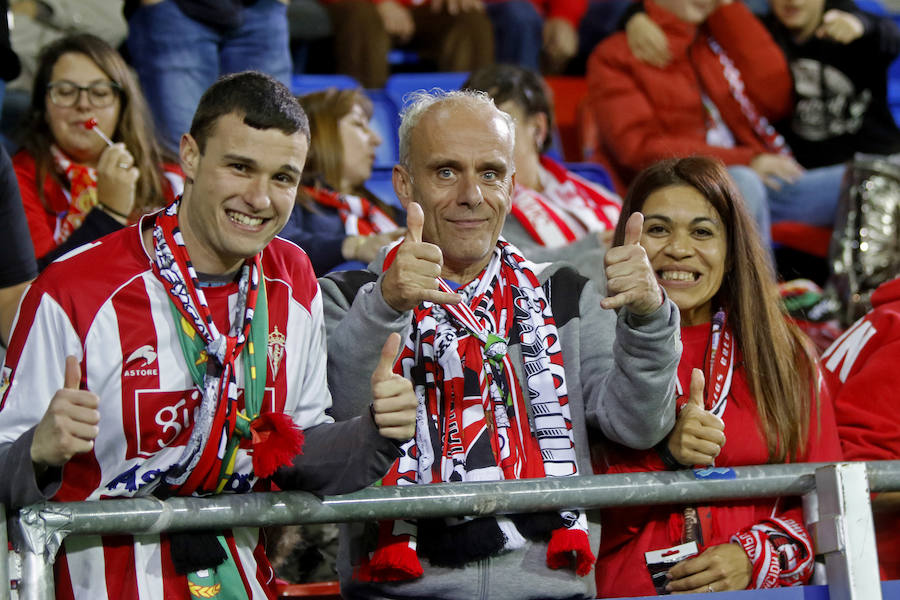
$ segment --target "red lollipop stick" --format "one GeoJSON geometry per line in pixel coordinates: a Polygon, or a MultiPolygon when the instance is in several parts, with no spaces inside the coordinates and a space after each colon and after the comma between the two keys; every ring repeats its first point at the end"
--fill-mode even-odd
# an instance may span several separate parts
{"type": "Polygon", "coordinates": [[[97,122],[95,118],[90,118],[83,123],[83,125],[86,129],[94,131],[108,146],[112,146],[114,144],[112,140],[99,128],[97,122]]]}

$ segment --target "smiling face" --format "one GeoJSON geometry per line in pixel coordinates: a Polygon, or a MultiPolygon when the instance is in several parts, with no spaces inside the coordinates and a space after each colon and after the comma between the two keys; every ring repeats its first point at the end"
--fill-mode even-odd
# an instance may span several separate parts
{"type": "Polygon", "coordinates": [[[342,172],[342,178],[339,191],[343,193],[349,193],[356,189],[368,180],[371,174],[375,158],[375,151],[382,141],[380,137],[369,125],[370,120],[363,109],[359,104],[355,104],[351,111],[338,120],[338,132],[343,153],[342,172]]]}
{"type": "Polygon", "coordinates": [[[221,274],[236,270],[245,259],[259,253],[284,226],[294,206],[297,189],[308,149],[307,139],[301,131],[288,135],[277,129],[257,129],[244,124],[242,118],[233,113],[222,117],[217,121],[202,153],[194,139],[187,133],[182,138],[180,152],[183,171],[190,180],[179,215],[179,222],[188,252],[196,269],[202,273],[221,274]]]}
{"type": "Polygon", "coordinates": [[[405,207],[411,200],[421,204],[424,214],[423,241],[438,245],[444,254],[443,276],[458,283],[466,283],[476,276],[488,263],[510,207],[514,168],[513,156],[514,136],[502,114],[492,106],[474,103],[466,99],[454,99],[441,102],[428,109],[411,133],[409,170],[399,165],[394,168],[394,188],[405,207]]]}
{"type": "Polygon", "coordinates": [[[712,300],[721,286],[726,267],[727,253],[727,236],[725,228],[717,211],[695,188],[684,185],[674,185],[659,189],[648,196],[642,208],[645,218],[641,243],[647,253],[658,280],[680,310],[682,325],[687,326],[708,322],[712,315],[712,300]]]}
{"type": "MultiPolygon", "coordinates": [[[[60,149],[77,162],[94,167],[107,144],[94,132],[84,127],[84,122],[91,118],[96,119],[98,128],[111,137],[115,134],[121,109],[121,99],[117,96],[110,106],[99,108],[92,106],[87,92],[80,92],[76,105],[69,107],[60,107],[51,102],[49,90],[45,94],[45,117],[55,142],[60,149]]],[[[50,82],[70,81],[80,86],[86,86],[99,82],[111,82],[110,78],[85,54],[74,52],[62,54],[53,67],[50,78],[50,82]]]]}

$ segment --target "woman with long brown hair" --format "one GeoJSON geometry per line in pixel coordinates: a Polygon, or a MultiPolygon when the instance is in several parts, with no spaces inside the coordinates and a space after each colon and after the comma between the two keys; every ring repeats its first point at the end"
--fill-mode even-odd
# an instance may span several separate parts
{"type": "Polygon", "coordinates": [[[406,231],[398,225],[405,223],[405,215],[400,208],[388,205],[366,189],[365,183],[371,175],[376,149],[382,140],[369,126],[373,110],[371,102],[360,90],[342,90],[330,89],[298,97],[310,121],[311,142],[297,204],[281,236],[298,243],[308,254],[318,276],[335,269],[363,268],[374,258],[381,247],[401,237],[406,231]]]}
{"type": "Polygon", "coordinates": [[[69,246],[87,242],[135,221],[142,214],[163,205],[181,191],[181,176],[177,167],[165,166],[142,93],[121,56],[104,41],[90,34],[79,34],[60,39],[47,46],[39,57],[30,106],[20,133],[22,148],[13,159],[36,256],[45,257],[62,244],[69,246]]]}
{"type": "MultiPolygon", "coordinates": [[[[679,368],[679,413],[673,432],[654,450],[637,452],[606,442],[597,468],[604,473],[674,469],[700,465],[728,467],[756,464],[840,460],[840,449],[830,401],[819,386],[818,365],[810,343],[784,313],[767,256],[753,222],[723,164],[714,158],[693,157],[662,161],[643,171],[631,185],[616,232],[616,244],[624,240],[624,223],[632,213],[640,211],[645,217],[641,242],[661,284],[681,312],[683,353],[679,368]]],[[[651,507],[607,510],[596,572],[599,597],[654,595],[660,592],[703,592],[803,584],[812,576],[812,545],[796,498],[769,498],[718,502],[703,506],[651,507]]]]}

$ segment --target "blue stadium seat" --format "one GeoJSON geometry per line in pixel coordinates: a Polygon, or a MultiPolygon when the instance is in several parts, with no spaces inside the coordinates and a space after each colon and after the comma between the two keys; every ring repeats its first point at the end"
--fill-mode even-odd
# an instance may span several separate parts
{"type": "Polygon", "coordinates": [[[429,90],[433,88],[440,88],[444,90],[458,90],[468,77],[468,72],[432,72],[430,73],[400,73],[389,76],[384,90],[398,108],[402,108],[404,104],[404,96],[410,92],[422,89],[429,90]]]}
{"type": "Polygon", "coordinates": [[[604,186],[610,190],[616,190],[610,176],[606,169],[601,164],[586,162],[565,162],[564,165],[567,169],[580,176],[590,181],[604,186]]]}
{"type": "Polygon", "coordinates": [[[370,179],[366,182],[365,187],[374,195],[386,203],[398,207],[402,207],[394,192],[392,182],[392,168],[374,168],[370,179]]]}
{"type": "Polygon", "coordinates": [[[291,82],[291,90],[294,95],[302,95],[331,88],[342,89],[352,89],[361,88],[361,84],[352,77],[348,75],[332,74],[293,74],[291,82]]]}
{"type": "Polygon", "coordinates": [[[384,90],[374,89],[368,89],[364,92],[373,103],[373,113],[370,125],[382,139],[382,143],[376,150],[374,167],[390,169],[397,163],[399,154],[398,141],[398,135],[399,119],[397,106],[384,90]]]}

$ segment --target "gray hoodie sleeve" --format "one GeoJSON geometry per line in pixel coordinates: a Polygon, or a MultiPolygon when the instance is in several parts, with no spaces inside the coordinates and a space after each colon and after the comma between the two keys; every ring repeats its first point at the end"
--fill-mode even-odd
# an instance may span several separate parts
{"type": "Polygon", "coordinates": [[[620,310],[618,315],[599,306],[601,297],[590,282],[584,289],[580,300],[581,322],[580,340],[582,380],[584,388],[585,410],[589,424],[600,429],[607,438],[632,448],[645,449],[654,446],[671,430],[675,420],[675,384],[681,352],[679,312],[674,303],[667,298],[657,310],[643,318],[625,309],[620,310]],[[611,322],[615,320],[613,344],[598,342],[611,334],[611,322]]]}
{"type": "Polygon", "coordinates": [[[4,484],[0,486],[0,503],[10,508],[17,508],[49,499],[57,492],[61,484],[61,469],[57,467],[48,468],[40,477],[36,476],[30,452],[36,425],[28,430],[14,441],[0,445],[0,473],[3,473],[4,484]]]}
{"type": "Polygon", "coordinates": [[[361,373],[371,374],[377,365],[382,347],[392,331],[403,334],[411,318],[411,312],[398,313],[386,303],[381,293],[382,274],[376,281],[364,284],[359,290],[351,304],[333,281],[327,278],[320,279],[326,328],[328,356],[328,382],[333,402],[331,413],[335,420],[342,421],[367,413],[372,396],[369,376],[361,377],[361,373]]]}

